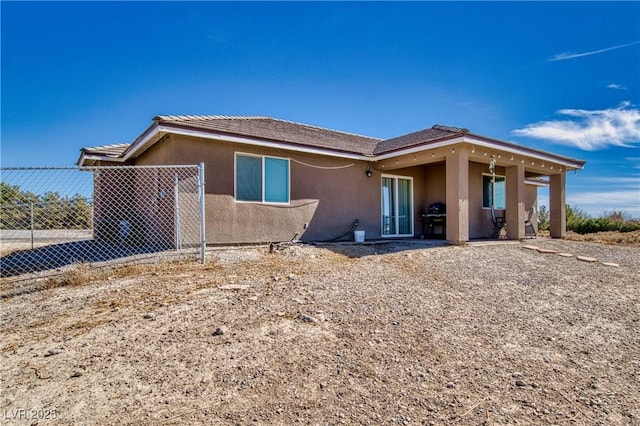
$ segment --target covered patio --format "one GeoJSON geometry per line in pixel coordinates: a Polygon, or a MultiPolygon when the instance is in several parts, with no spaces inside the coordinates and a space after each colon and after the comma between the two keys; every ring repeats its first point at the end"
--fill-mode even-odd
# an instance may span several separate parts
{"type": "MultiPolygon", "coordinates": [[[[531,221],[537,229],[537,187],[549,186],[550,235],[554,238],[563,238],[566,232],[566,172],[580,169],[585,165],[582,161],[471,134],[459,128],[460,132],[457,137],[414,144],[410,147],[379,156],[373,167],[382,173],[414,176],[414,219],[417,225],[421,217],[432,203],[440,202],[446,204],[446,240],[453,244],[464,244],[472,239],[487,238],[493,233],[495,216],[504,218],[507,240],[520,240],[525,238],[525,222],[531,221]]],[[[416,227],[415,235],[419,236],[421,231],[416,227]]],[[[418,140],[420,135],[412,135],[418,140]]]]}

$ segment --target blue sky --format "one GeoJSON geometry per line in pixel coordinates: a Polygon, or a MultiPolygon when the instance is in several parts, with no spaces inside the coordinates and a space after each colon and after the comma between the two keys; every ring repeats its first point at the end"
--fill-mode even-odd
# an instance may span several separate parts
{"type": "Polygon", "coordinates": [[[568,203],[596,216],[607,210],[620,210],[640,218],[640,2],[494,2],[359,2],[355,3],[295,2],[190,2],[0,2],[1,22],[1,166],[72,166],[76,161],[81,147],[133,141],[158,114],[266,115],[385,139],[438,124],[469,128],[472,132],[588,161],[584,170],[568,175],[568,203]]]}

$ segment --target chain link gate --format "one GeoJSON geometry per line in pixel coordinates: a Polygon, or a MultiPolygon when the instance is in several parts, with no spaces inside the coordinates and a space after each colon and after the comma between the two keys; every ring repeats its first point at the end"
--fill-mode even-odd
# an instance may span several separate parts
{"type": "Polygon", "coordinates": [[[0,275],[3,281],[35,278],[80,263],[95,266],[110,264],[114,262],[135,262],[145,259],[177,256],[192,256],[204,261],[206,247],[204,213],[204,164],[185,166],[121,166],[70,168],[0,168],[0,275]]]}

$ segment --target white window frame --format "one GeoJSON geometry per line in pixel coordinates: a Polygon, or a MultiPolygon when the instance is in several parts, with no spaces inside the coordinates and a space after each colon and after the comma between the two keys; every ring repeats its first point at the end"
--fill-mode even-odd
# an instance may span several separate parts
{"type": "MultiPolygon", "coordinates": [[[[487,207],[484,206],[484,176],[486,176],[492,178],[493,176],[492,174],[486,173],[482,173],[481,185],[482,197],[482,209],[489,210],[491,209],[491,206],[487,207]]],[[[505,186],[505,206],[503,207],[495,207],[495,210],[506,210],[506,177],[503,175],[497,175],[496,173],[495,178],[502,178],[504,182],[505,186]]]]}
{"type": "Polygon", "coordinates": [[[290,195],[291,179],[290,158],[282,157],[241,152],[234,152],[234,201],[237,203],[284,205],[290,205],[291,198],[290,195]],[[257,201],[237,200],[237,157],[239,156],[261,158],[262,183],[261,190],[261,200],[257,201]],[[265,201],[265,192],[266,188],[265,175],[265,159],[267,158],[278,159],[287,161],[287,202],[281,202],[265,201]]]}
{"type": "Polygon", "coordinates": [[[398,205],[398,179],[402,179],[409,180],[411,184],[411,194],[410,198],[411,206],[411,229],[409,234],[401,234],[397,233],[399,229],[399,217],[396,213],[395,224],[396,234],[392,234],[384,235],[384,222],[383,218],[384,208],[384,202],[381,190],[380,194],[381,204],[380,218],[381,234],[381,238],[396,238],[403,237],[409,238],[414,236],[415,232],[415,221],[414,186],[413,177],[407,176],[388,174],[381,174],[379,189],[382,190],[382,178],[390,178],[394,179],[394,198],[393,202],[397,211],[398,205]]]}

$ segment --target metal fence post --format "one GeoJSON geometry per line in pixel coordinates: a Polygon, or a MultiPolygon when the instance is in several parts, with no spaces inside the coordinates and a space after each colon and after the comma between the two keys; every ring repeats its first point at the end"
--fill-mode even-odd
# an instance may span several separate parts
{"type": "Polygon", "coordinates": [[[179,182],[178,173],[174,173],[174,225],[175,243],[176,251],[180,251],[181,249],[180,221],[179,202],[179,182]]]}
{"type": "Polygon", "coordinates": [[[0,258],[0,278],[12,280],[32,279],[34,273],[45,272],[49,274],[64,273],[79,262],[95,265],[110,265],[110,261],[125,262],[146,262],[150,259],[186,255],[204,262],[206,257],[205,196],[204,163],[193,165],[130,166],[124,165],[96,166],[79,168],[71,167],[0,168],[0,182],[13,188],[1,201],[2,217],[2,252],[0,258]],[[175,191],[171,200],[171,185],[175,191]]]}
{"type": "Polygon", "coordinates": [[[199,201],[200,223],[201,255],[201,262],[204,263],[205,261],[206,247],[206,238],[205,215],[205,187],[204,166],[204,162],[201,162],[198,167],[198,189],[199,201]]]}
{"type": "Polygon", "coordinates": [[[30,204],[30,224],[31,244],[31,249],[34,249],[34,204],[32,201],[30,204]]]}

